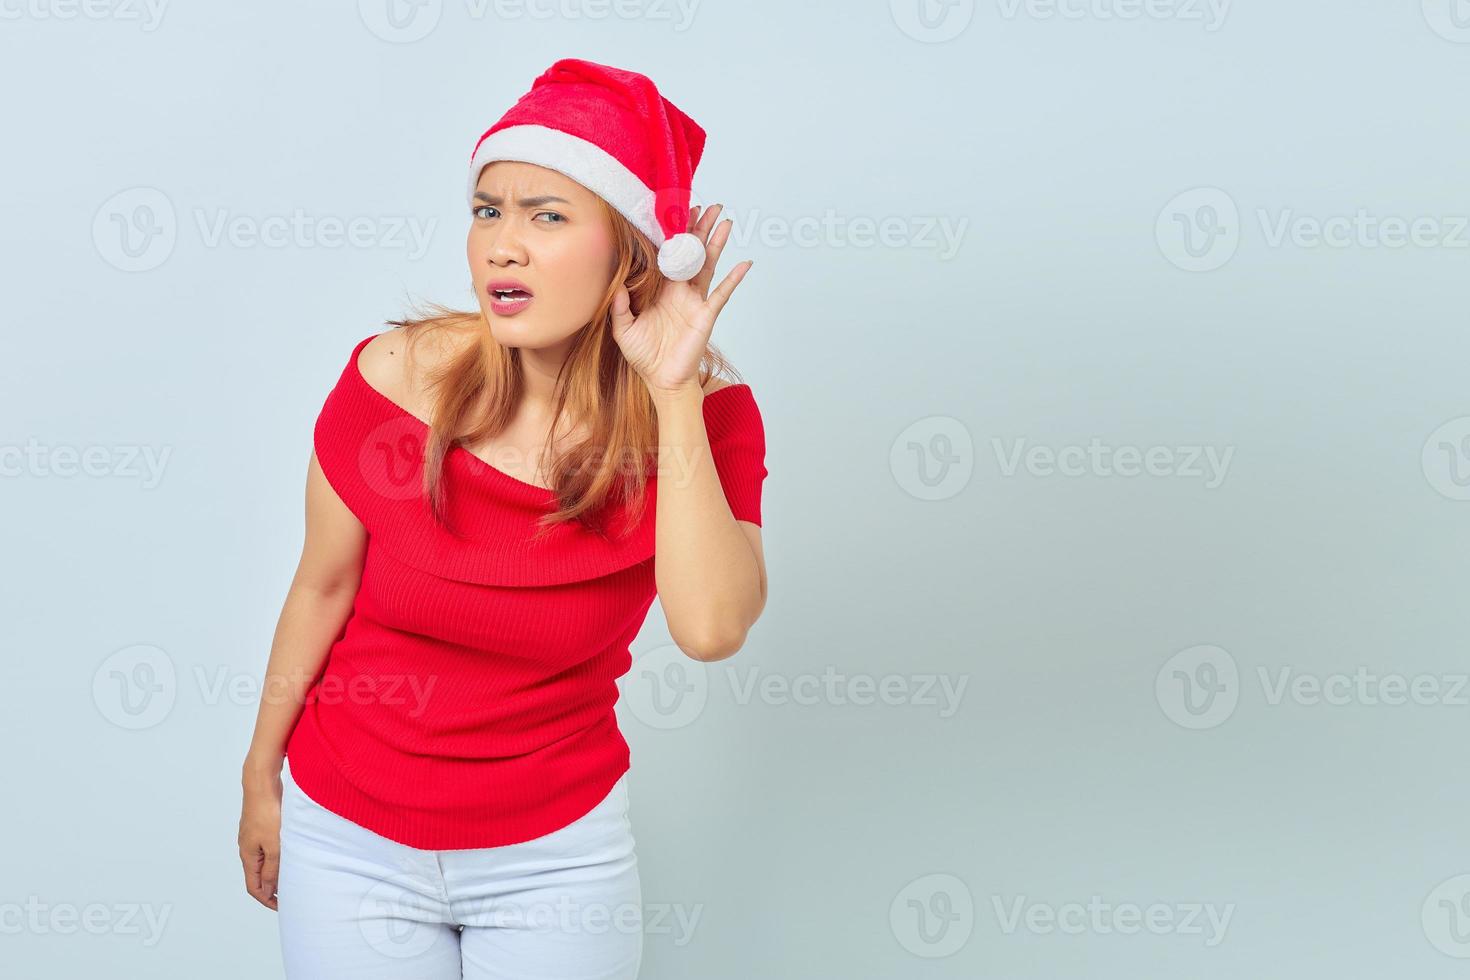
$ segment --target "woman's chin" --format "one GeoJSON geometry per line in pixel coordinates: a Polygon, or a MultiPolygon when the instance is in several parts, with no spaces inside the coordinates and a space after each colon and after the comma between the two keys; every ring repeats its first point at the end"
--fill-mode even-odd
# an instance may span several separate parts
{"type": "Polygon", "coordinates": [[[490,310],[483,310],[483,317],[488,326],[492,338],[501,346],[525,349],[551,349],[563,344],[572,338],[580,328],[568,329],[547,329],[524,313],[513,316],[499,315],[490,310]]]}
{"type": "Polygon", "coordinates": [[[528,349],[534,349],[551,345],[552,341],[545,336],[545,331],[540,330],[523,316],[507,317],[487,312],[485,318],[492,338],[501,346],[528,349]]]}

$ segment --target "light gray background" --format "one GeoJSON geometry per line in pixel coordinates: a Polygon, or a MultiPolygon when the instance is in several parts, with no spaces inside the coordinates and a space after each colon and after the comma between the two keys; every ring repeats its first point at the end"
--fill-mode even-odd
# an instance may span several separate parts
{"type": "Polygon", "coordinates": [[[1470,6],[1434,0],[1286,0],[1211,8],[1202,0],[931,3],[926,28],[914,3],[699,3],[688,20],[670,4],[631,0],[607,17],[574,5],[478,7],[465,0],[402,8],[398,31],[380,2],[66,6],[59,0],[18,0],[4,9],[3,395],[6,799],[0,870],[0,972],[20,977],[277,977],[276,917],[245,895],[236,850],[239,775],[270,640],[301,544],[303,483],[313,420],[352,346],[417,297],[466,305],[464,168],[475,138],[557,57],[582,57],[644,71],[710,132],[695,192],[737,218],[725,265],[757,260],[714,332],[761,403],[769,445],[764,511],[771,601],[739,655],[693,675],[694,699],[660,728],[653,669],[670,642],[655,604],[618,708],[635,756],[631,797],[648,913],[644,978],[1161,978],[1463,976],[1470,953],[1466,655],[1464,558],[1470,545],[1465,93],[1470,77],[1470,6]],[[1089,445],[1154,454],[1153,473],[1121,476],[1106,455],[1065,472],[1035,455],[1008,469],[1015,441],[1055,453],[1089,445]],[[298,211],[312,224],[280,246],[247,237],[298,211]],[[316,223],[360,218],[368,240],[335,246],[316,223]],[[1312,241],[1311,226],[1363,213],[1337,246],[1312,241]],[[1419,223],[1417,244],[1385,244],[1383,220],[1419,223]],[[1190,447],[1230,455],[1221,479],[1189,461],[1190,447]],[[409,220],[434,229],[422,251],[392,229],[409,220]],[[1127,902],[1161,925],[1124,931],[1127,902]],[[167,454],[155,478],[132,454],[167,454]],[[1190,906],[1230,915],[1222,934],[1190,906]],[[1396,682],[1423,696],[1395,705],[1396,682]]]}

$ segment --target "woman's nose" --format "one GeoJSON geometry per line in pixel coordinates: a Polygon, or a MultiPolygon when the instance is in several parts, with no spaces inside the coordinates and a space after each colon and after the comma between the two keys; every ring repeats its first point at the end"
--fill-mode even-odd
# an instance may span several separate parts
{"type": "Polygon", "coordinates": [[[489,260],[498,265],[514,262],[524,264],[526,255],[522,234],[515,221],[506,221],[497,229],[489,251],[489,260]]]}

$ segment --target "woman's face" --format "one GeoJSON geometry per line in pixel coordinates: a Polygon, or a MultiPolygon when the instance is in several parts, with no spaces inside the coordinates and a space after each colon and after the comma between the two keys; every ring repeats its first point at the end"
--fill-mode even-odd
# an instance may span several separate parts
{"type": "Polygon", "coordinates": [[[483,168],[477,181],[466,251],[478,302],[495,340],[503,346],[529,349],[556,347],[590,322],[605,294],[617,265],[613,224],[594,193],[558,171],[516,161],[494,161],[483,168]],[[516,292],[503,299],[491,287],[503,287],[511,280],[530,293],[529,299],[516,292]]]}

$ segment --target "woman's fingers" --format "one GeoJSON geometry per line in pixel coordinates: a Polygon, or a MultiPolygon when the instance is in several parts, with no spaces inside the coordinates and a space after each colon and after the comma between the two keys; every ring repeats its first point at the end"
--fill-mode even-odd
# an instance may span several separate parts
{"type": "Polygon", "coordinates": [[[733,222],[726,218],[715,230],[706,245],[706,260],[700,271],[692,281],[701,298],[707,297],[710,285],[722,251],[728,241],[733,222]]]}
{"type": "Polygon", "coordinates": [[[708,242],[709,234],[718,220],[723,208],[723,204],[716,204],[701,214],[693,232],[704,244],[708,242]]]}
{"type": "Polygon", "coordinates": [[[263,838],[261,834],[242,832],[239,850],[247,892],[260,903],[274,910],[278,908],[276,896],[279,874],[280,851],[278,839],[263,838]]]}
{"type": "Polygon", "coordinates": [[[242,846],[240,854],[247,892],[254,897],[258,895],[260,884],[260,873],[258,855],[249,852],[242,846]]]}
{"type": "Polygon", "coordinates": [[[725,219],[716,229],[706,246],[707,260],[707,267],[711,275],[718,262],[719,257],[728,241],[733,225],[732,219],[725,219]]]}
{"type": "Polygon", "coordinates": [[[610,311],[611,315],[613,333],[615,337],[622,333],[631,326],[635,319],[631,312],[631,305],[630,296],[625,286],[620,286],[615,293],[610,311]]]}
{"type": "Polygon", "coordinates": [[[734,267],[709,297],[706,305],[712,320],[717,317],[732,294],[753,264],[753,260],[745,260],[734,267]]]}
{"type": "Polygon", "coordinates": [[[259,847],[250,847],[241,849],[241,858],[244,871],[246,890],[255,900],[275,910],[276,904],[273,898],[274,885],[269,886],[269,892],[264,880],[265,857],[264,849],[259,847]]]}
{"type": "Polygon", "coordinates": [[[279,846],[269,847],[265,850],[262,872],[262,885],[261,890],[265,898],[265,903],[273,909],[277,908],[276,892],[278,887],[280,855],[279,846]]]}

